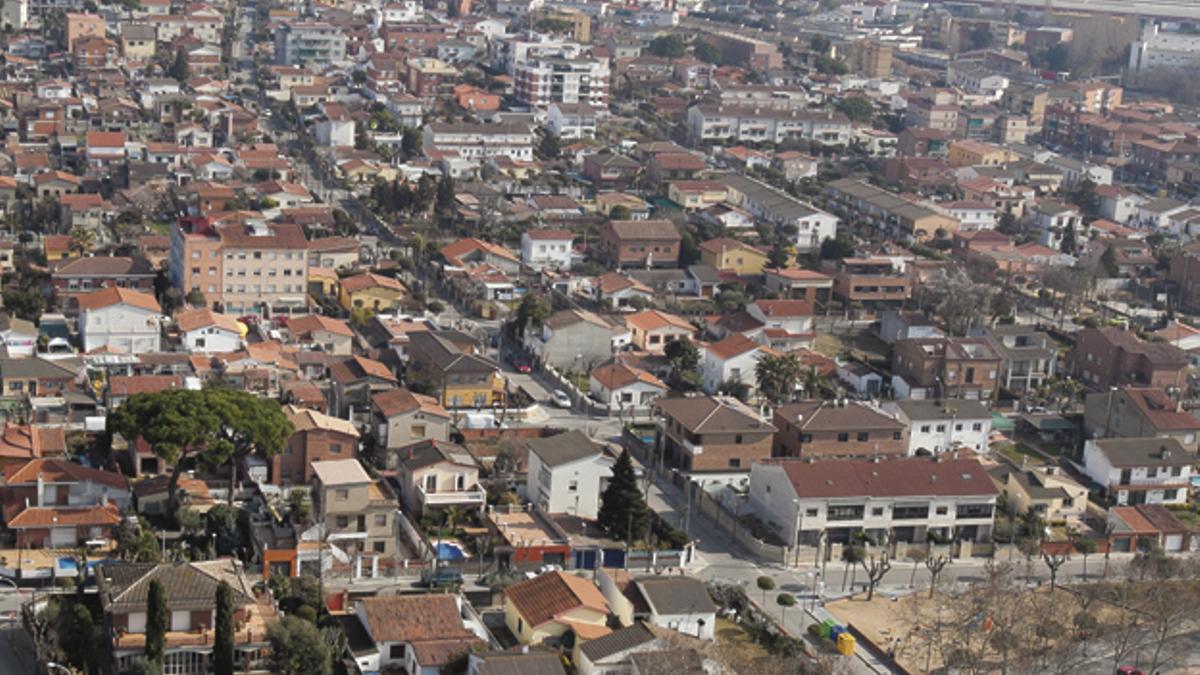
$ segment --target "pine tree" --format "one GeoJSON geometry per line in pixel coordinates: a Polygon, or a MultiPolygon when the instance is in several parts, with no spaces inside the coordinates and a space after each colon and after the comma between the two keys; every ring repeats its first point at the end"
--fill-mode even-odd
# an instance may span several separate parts
{"type": "Polygon", "coordinates": [[[631,542],[638,539],[648,524],[649,511],[638,485],[631,457],[627,449],[622,452],[613,468],[613,474],[604,493],[601,497],[601,503],[596,522],[613,538],[631,542]]]}
{"type": "Polygon", "coordinates": [[[169,614],[166,597],[161,583],[156,578],[149,582],[147,606],[147,615],[145,633],[146,637],[145,652],[148,660],[153,662],[161,667],[164,651],[165,634],[169,624],[169,614]]]}
{"type": "Polygon", "coordinates": [[[217,589],[213,662],[215,675],[234,675],[234,630],[232,613],[233,609],[232,589],[227,582],[222,581],[217,589]]]}

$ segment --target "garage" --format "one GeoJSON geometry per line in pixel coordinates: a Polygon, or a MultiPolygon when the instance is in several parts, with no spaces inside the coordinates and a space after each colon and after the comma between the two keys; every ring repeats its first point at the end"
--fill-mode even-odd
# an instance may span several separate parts
{"type": "Polygon", "coordinates": [[[74,527],[57,527],[51,529],[51,547],[56,548],[68,548],[76,546],[76,531],[74,527]]]}
{"type": "Polygon", "coordinates": [[[1167,552],[1177,552],[1182,550],[1183,546],[1183,534],[1167,534],[1164,540],[1164,550],[1167,552]]]}

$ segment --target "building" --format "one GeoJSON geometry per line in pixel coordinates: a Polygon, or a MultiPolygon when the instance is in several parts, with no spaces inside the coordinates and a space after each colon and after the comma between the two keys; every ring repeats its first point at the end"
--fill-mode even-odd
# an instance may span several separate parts
{"type": "Polygon", "coordinates": [[[1007,326],[999,325],[988,330],[987,335],[1002,358],[999,384],[1003,390],[1017,394],[1039,388],[1054,376],[1057,370],[1058,346],[1047,334],[1026,326],[1011,325],[1007,326]]]}
{"type": "Polygon", "coordinates": [[[997,394],[1002,359],[992,343],[985,338],[921,338],[895,341],[892,354],[893,386],[899,398],[919,398],[929,395],[990,401],[997,394]]]}
{"type": "Polygon", "coordinates": [[[609,611],[608,603],[595,585],[581,577],[554,570],[511,586],[504,590],[504,604],[505,624],[522,645],[538,645],[561,636],[569,630],[574,633],[576,640],[584,642],[603,637],[611,632],[606,623],[609,611]]]}
{"type": "Polygon", "coordinates": [[[530,229],[522,233],[521,240],[521,263],[537,269],[545,269],[570,270],[572,261],[574,235],[567,230],[530,229]]]}
{"type": "Polygon", "coordinates": [[[377,442],[389,450],[407,446],[415,442],[427,440],[449,441],[450,415],[438,402],[436,398],[422,394],[414,393],[402,387],[374,393],[371,398],[371,409],[377,434],[377,442]]]}
{"type": "Polygon", "coordinates": [[[243,326],[232,316],[214,312],[206,307],[182,310],[175,315],[175,322],[180,332],[183,345],[192,353],[223,353],[236,351],[242,346],[243,326]]]}
{"type": "Polygon", "coordinates": [[[618,269],[629,267],[644,268],[665,267],[672,268],[678,265],[681,236],[673,222],[665,220],[612,220],[602,225],[598,246],[598,253],[607,264],[618,269]]]}
{"type": "Polygon", "coordinates": [[[654,375],[644,370],[618,361],[592,369],[589,378],[589,388],[588,393],[591,398],[605,404],[610,413],[626,411],[632,416],[632,412],[647,410],[668,391],[667,385],[654,375]]]}
{"type": "Polygon", "coordinates": [[[743,333],[731,332],[728,336],[715,342],[704,344],[701,348],[700,372],[703,391],[710,394],[731,393],[733,388],[744,387],[750,396],[758,390],[757,365],[760,359],[767,353],[760,343],[747,337],[743,333]]]}
{"type": "Polygon", "coordinates": [[[617,328],[598,315],[582,309],[565,309],[554,313],[542,322],[540,332],[532,326],[527,326],[523,339],[524,346],[538,362],[562,371],[587,372],[597,365],[611,358],[614,352],[614,332],[617,328]]]}
{"type": "Polygon", "coordinates": [[[892,260],[883,258],[846,258],[838,262],[832,285],[833,296],[837,298],[846,306],[858,305],[868,310],[878,310],[901,307],[911,295],[912,285],[911,277],[900,272],[892,260]]]}
{"type": "Polygon", "coordinates": [[[849,143],[852,129],[849,118],[839,112],[800,109],[782,110],[756,107],[728,106],[712,103],[701,103],[688,108],[687,121],[689,137],[693,142],[729,144],[742,143],[783,143],[789,141],[806,141],[817,145],[844,146],[849,143]]]}
{"type": "Polygon", "coordinates": [[[910,240],[922,241],[932,238],[943,238],[951,236],[959,229],[959,222],[950,215],[858,180],[850,178],[830,182],[825,189],[826,205],[831,211],[844,217],[852,217],[875,230],[880,236],[910,240]]]}
{"type": "Polygon", "coordinates": [[[1188,361],[1187,353],[1168,343],[1143,341],[1132,332],[1117,327],[1106,326],[1098,328],[1086,328],[1078,332],[1075,346],[1066,357],[1067,370],[1091,389],[1102,389],[1115,386],[1155,387],[1163,388],[1184,386],[1188,361]]]}
{"type": "Polygon", "coordinates": [[[1018,469],[1001,462],[988,473],[1013,514],[1022,515],[1031,511],[1048,523],[1057,523],[1084,518],[1087,510],[1087,488],[1065,474],[1060,467],[1049,465],[1018,469]]]}
{"type": "Polygon", "coordinates": [[[693,337],[695,329],[688,321],[676,315],[651,309],[638,312],[628,315],[625,320],[631,331],[631,343],[640,350],[654,354],[663,354],[668,343],[680,339],[693,337]]]}
{"type": "MultiPolygon", "coordinates": [[[[396,672],[419,674],[439,672],[461,654],[470,652],[485,644],[467,626],[461,606],[461,596],[454,594],[426,594],[422,595],[393,595],[366,597],[356,601],[354,609],[355,627],[363,632],[371,645],[370,651],[360,654],[354,651],[354,659],[361,673],[396,672]]],[[[358,631],[350,630],[347,634],[356,635],[358,631]]]]}
{"type": "Polygon", "coordinates": [[[317,314],[293,317],[288,323],[287,327],[294,341],[298,342],[302,349],[321,352],[337,356],[352,356],[355,339],[355,333],[345,321],[317,314]]]}
{"type": "Polygon", "coordinates": [[[717,607],[708,592],[704,582],[698,579],[682,577],[643,577],[633,581],[648,610],[647,622],[652,625],[676,631],[683,634],[709,641],[714,638],[717,607]]]}
{"type": "Polygon", "coordinates": [[[477,510],[485,505],[486,493],[479,483],[478,466],[469,452],[461,446],[442,440],[429,439],[414,442],[388,453],[388,464],[394,467],[400,491],[400,500],[408,512],[419,516],[428,514],[434,510],[452,507],[469,510],[477,510]]]}
{"type": "Polygon", "coordinates": [[[597,109],[607,109],[610,85],[610,73],[608,59],[596,59],[580,56],[543,56],[522,61],[516,64],[514,75],[514,94],[519,101],[536,108],[544,110],[555,103],[572,104],[584,104],[597,109]]]}
{"type": "Polygon", "coordinates": [[[1123,439],[1094,439],[1086,441],[1084,447],[1084,468],[1088,477],[1100,485],[1112,504],[1123,506],[1136,506],[1144,504],[1188,504],[1192,476],[1195,471],[1195,455],[1186,451],[1176,440],[1169,438],[1127,438],[1123,439]]]}
{"type": "Polygon", "coordinates": [[[275,29],[275,56],[278,63],[285,65],[311,64],[320,65],[331,65],[344,63],[346,59],[347,38],[340,28],[327,22],[300,20],[299,19],[280,22],[275,29]]]}
{"type": "Polygon", "coordinates": [[[947,161],[951,167],[955,168],[981,166],[996,166],[1004,164],[1015,159],[1015,156],[1009,149],[975,140],[959,140],[950,144],[947,161]]]}
{"type": "Polygon", "coordinates": [[[1158,72],[1173,73],[1177,74],[1190,72],[1200,67],[1200,37],[1190,34],[1163,31],[1161,25],[1156,21],[1151,20],[1144,23],[1140,40],[1133,42],[1130,48],[1128,72],[1132,80],[1158,72]]]}
{"type": "Polygon", "coordinates": [[[822,307],[828,304],[835,280],[826,274],[810,270],[785,268],[769,268],[764,270],[764,285],[768,291],[777,293],[781,298],[804,301],[812,307],[822,307]]]}
{"type": "Polygon", "coordinates": [[[758,415],[755,411],[733,398],[706,396],[702,397],[664,399],[657,403],[663,417],[658,421],[657,443],[663,454],[664,465],[692,475],[708,475],[733,474],[743,477],[751,464],[771,457],[773,440],[776,428],[758,415]]]}
{"type": "Polygon", "coordinates": [[[1200,420],[1160,388],[1130,386],[1087,394],[1084,409],[1084,431],[1090,438],[1173,438],[1189,453],[1196,453],[1199,447],[1200,420]]]}
{"type": "Polygon", "coordinates": [[[200,675],[209,671],[214,642],[206,637],[215,627],[216,597],[219,584],[223,581],[231,585],[234,626],[234,662],[253,670],[267,667],[265,655],[269,653],[266,627],[278,619],[278,613],[269,594],[255,594],[240,565],[231,557],[209,561],[165,564],[106,561],[99,562],[94,572],[100,605],[103,612],[103,648],[110,650],[115,669],[125,670],[144,657],[147,639],[147,600],[151,581],[157,581],[165,597],[170,623],[163,639],[163,671],[183,675],[200,675]]]}
{"type": "Polygon", "coordinates": [[[574,103],[563,103],[555,102],[550,104],[546,120],[546,128],[551,135],[563,140],[575,140],[595,137],[597,120],[600,113],[596,108],[586,102],[574,103]]]}
{"type": "Polygon", "coordinates": [[[727,237],[722,237],[703,242],[700,246],[701,263],[720,271],[727,271],[742,275],[759,275],[768,262],[768,256],[766,252],[759,248],[738,240],[727,237]]]}
{"type": "Polygon", "coordinates": [[[781,68],[783,64],[783,57],[774,43],[735,33],[724,31],[712,31],[705,34],[705,39],[718,49],[722,56],[722,63],[740,64],[754,70],[765,70],[781,68]]]}
{"type": "Polygon", "coordinates": [[[773,423],[778,431],[774,434],[773,457],[804,458],[867,458],[909,455],[907,425],[901,421],[877,408],[862,402],[841,400],[832,401],[811,400],[785,404],[774,409],[773,423]]]}
{"type": "Polygon", "coordinates": [[[161,308],[153,296],[139,291],[116,287],[111,287],[78,296],[78,329],[84,351],[89,352],[103,348],[131,354],[139,354],[161,351],[161,308]]]}
{"type": "Polygon", "coordinates": [[[836,216],[816,208],[758,180],[735,174],[721,176],[720,181],[727,188],[729,202],[746,210],[755,217],[780,228],[796,227],[795,245],[798,251],[809,251],[818,249],[824,240],[836,237],[839,220],[836,216]]]}
{"type": "Polygon", "coordinates": [[[890,76],[893,62],[893,48],[881,40],[861,39],[854,42],[853,59],[854,68],[868,78],[886,78],[890,76]]]}
{"type": "Polygon", "coordinates": [[[505,382],[496,363],[475,353],[475,338],[450,331],[422,331],[410,334],[409,359],[407,371],[408,381],[424,383],[437,392],[438,403],[446,408],[489,407],[506,403],[505,382]]]}
{"type": "Polygon", "coordinates": [[[311,467],[314,477],[311,490],[314,520],[323,524],[324,538],[353,558],[355,571],[369,569],[370,573],[362,576],[377,577],[381,560],[395,556],[398,544],[397,499],[385,482],[372,480],[356,458],[312,462],[311,467]]]}
{"type": "Polygon", "coordinates": [[[424,147],[426,152],[437,151],[456,153],[458,157],[475,162],[494,157],[507,157],[515,161],[528,162],[533,160],[534,135],[530,126],[515,121],[496,124],[472,123],[428,123],[424,129],[424,147]]]}
{"type": "Polygon", "coordinates": [[[774,523],[779,536],[790,545],[815,546],[852,543],[856,534],[862,531],[868,541],[878,544],[889,542],[925,545],[931,539],[963,543],[991,543],[997,490],[984,467],[975,459],[904,458],[879,460],[830,460],[811,462],[800,460],[777,460],[755,463],[750,472],[749,501],[751,508],[763,522],[774,523]]]}
{"type": "Polygon", "coordinates": [[[962,448],[969,449],[981,454],[988,451],[992,425],[991,412],[980,401],[962,400],[904,400],[885,403],[883,408],[908,428],[906,455],[937,455],[962,448]]]}
{"type": "Polygon", "coordinates": [[[311,483],[313,476],[313,462],[356,458],[360,433],[356,426],[350,421],[330,416],[316,411],[289,405],[283,407],[283,413],[293,427],[293,432],[288,439],[283,452],[270,457],[270,482],[280,485],[306,485],[311,483]]]}
{"type": "Polygon", "coordinates": [[[169,267],[172,284],[183,293],[199,292],[211,308],[234,315],[251,314],[307,314],[307,241],[302,228],[294,223],[270,223],[260,220],[248,220],[244,223],[214,224],[204,218],[184,219],[171,228],[171,254],[169,267]]]}
{"type": "Polygon", "coordinates": [[[64,305],[66,310],[74,310],[74,301],[79,295],[110,286],[132,289],[146,293],[154,293],[155,272],[145,260],[119,256],[89,256],[71,259],[57,266],[51,274],[51,282],[56,296],[64,305]]]}
{"type": "Polygon", "coordinates": [[[376,313],[388,313],[396,310],[407,297],[407,290],[401,282],[394,278],[372,273],[364,273],[338,280],[338,299],[343,308],[350,311],[357,309],[368,309],[376,313]]]}
{"type": "Polygon", "coordinates": [[[550,514],[566,514],[591,520],[595,519],[599,510],[601,496],[612,474],[613,458],[604,452],[603,446],[596,444],[581,431],[573,430],[567,432],[541,438],[527,439],[522,443],[528,451],[528,469],[526,475],[525,496],[544,512],[550,514]]]}

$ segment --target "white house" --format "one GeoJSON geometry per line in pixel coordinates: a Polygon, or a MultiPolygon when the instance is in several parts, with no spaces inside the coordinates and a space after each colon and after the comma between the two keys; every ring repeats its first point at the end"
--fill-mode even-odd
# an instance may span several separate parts
{"type": "Polygon", "coordinates": [[[746,308],[746,312],[764,325],[758,339],[764,344],[783,351],[793,351],[800,348],[811,348],[816,336],[813,330],[813,310],[808,302],[801,300],[759,300],[749,304],[746,308]]]}
{"type": "Polygon", "coordinates": [[[316,123],[315,128],[316,141],[318,145],[329,147],[353,147],[355,142],[355,121],[351,119],[322,119],[316,123]]]}
{"type": "Polygon", "coordinates": [[[962,399],[944,400],[919,400],[912,399],[885,403],[882,408],[910,426],[908,454],[913,455],[921,450],[936,455],[958,448],[969,448],[980,453],[987,453],[992,424],[990,412],[980,401],[962,399]]]}
{"type": "Polygon", "coordinates": [[[600,504],[600,497],[612,475],[613,460],[583,433],[576,429],[555,436],[527,440],[528,453],[528,467],[525,490],[528,499],[550,514],[567,514],[588,519],[596,518],[600,504]]]}
{"type": "Polygon", "coordinates": [[[881,543],[888,532],[897,543],[925,543],[930,536],[944,540],[990,542],[997,491],[986,469],[976,459],[900,458],[877,460],[773,460],[752,464],[748,500],[752,511],[790,545],[815,546],[822,539],[831,544],[851,543],[856,533],[863,532],[872,543],[881,543]]]}
{"type": "Polygon", "coordinates": [[[397,668],[412,675],[436,675],[457,654],[469,651],[481,642],[479,637],[482,627],[463,619],[459,594],[393,595],[369,597],[357,601],[354,615],[374,647],[355,651],[354,659],[361,673],[390,671],[397,668]]]}
{"type": "Polygon", "coordinates": [[[640,410],[649,406],[657,399],[667,393],[669,389],[659,378],[644,370],[617,361],[591,370],[589,378],[589,396],[607,406],[610,411],[614,412],[631,409],[640,410]]]}
{"type": "Polygon", "coordinates": [[[553,136],[563,140],[570,140],[588,138],[593,138],[596,132],[597,118],[597,109],[585,103],[557,103],[551,103],[548,110],[545,124],[548,132],[553,136]]]}
{"type": "Polygon", "coordinates": [[[1039,231],[1039,243],[1056,251],[1060,249],[1066,228],[1071,228],[1076,231],[1077,238],[1082,224],[1082,214],[1074,207],[1060,202],[1047,200],[1038,203],[1033,212],[1035,224],[1039,231]]]}
{"type": "Polygon", "coordinates": [[[752,393],[758,386],[756,366],[763,354],[762,345],[740,333],[734,333],[723,339],[703,346],[701,357],[701,373],[704,392],[711,394],[718,393],[726,383],[735,382],[746,384],[752,393]]]}
{"type": "Polygon", "coordinates": [[[967,201],[956,201],[945,203],[940,205],[948,214],[960,221],[960,230],[967,230],[994,229],[998,222],[998,212],[994,206],[985,202],[967,201]]]}
{"type": "Polygon", "coordinates": [[[640,303],[651,304],[656,294],[652,289],[634,278],[615,272],[608,272],[595,280],[595,290],[596,298],[600,303],[609,307],[615,311],[635,311],[640,303]]]}
{"type": "Polygon", "coordinates": [[[38,335],[38,330],[32,322],[17,318],[8,313],[0,314],[0,339],[7,351],[8,357],[26,357],[31,356],[35,353],[38,335]]]}
{"type": "Polygon", "coordinates": [[[234,317],[205,308],[184,310],[176,314],[175,319],[180,331],[182,342],[190,353],[219,353],[235,351],[241,347],[242,339],[241,328],[234,317]]]}
{"type": "Polygon", "coordinates": [[[129,354],[138,354],[161,351],[161,307],[152,295],[130,289],[109,287],[79,297],[78,329],[85,353],[105,347],[129,354]]]}
{"type": "Polygon", "coordinates": [[[713,640],[717,608],[702,581],[689,577],[648,577],[635,580],[636,586],[649,608],[649,623],[694,637],[707,640],[713,640]]]}
{"type": "Polygon", "coordinates": [[[1175,438],[1110,438],[1086,440],[1084,451],[1084,467],[1088,477],[1103,486],[1110,498],[1118,505],[1163,504],[1183,504],[1187,503],[1195,459],[1175,438]]]}
{"type": "Polygon", "coordinates": [[[548,268],[564,270],[570,269],[573,243],[573,234],[566,230],[535,230],[526,230],[521,236],[521,262],[537,269],[544,269],[548,268]]]}

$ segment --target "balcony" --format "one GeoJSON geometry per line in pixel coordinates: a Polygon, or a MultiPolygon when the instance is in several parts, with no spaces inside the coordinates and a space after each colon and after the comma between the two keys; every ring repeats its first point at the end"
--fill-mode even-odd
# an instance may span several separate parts
{"type": "Polygon", "coordinates": [[[461,490],[449,490],[428,492],[421,486],[416,487],[420,501],[424,506],[450,506],[455,505],[482,506],[486,500],[486,494],[477,484],[469,489],[461,490]]]}

